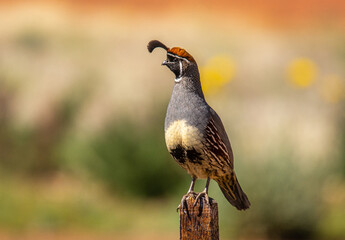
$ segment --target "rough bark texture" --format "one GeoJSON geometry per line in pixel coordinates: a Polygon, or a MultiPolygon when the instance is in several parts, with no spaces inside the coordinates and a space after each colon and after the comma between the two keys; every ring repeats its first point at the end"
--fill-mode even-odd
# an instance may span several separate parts
{"type": "Polygon", "coordinates": [[[186,210],[180,212],[180,239],[183,240],[219,240],[218,210],[218,205],[214,199],[210,198],[210,205],[207,205],[205,199],[201,197],[202,203],[202,209],[200,206],[200,200],[193,209],[193,206],[195,201],[195,197],[189,197],[186,199],[188,208],[188,214],[186,210]]]}

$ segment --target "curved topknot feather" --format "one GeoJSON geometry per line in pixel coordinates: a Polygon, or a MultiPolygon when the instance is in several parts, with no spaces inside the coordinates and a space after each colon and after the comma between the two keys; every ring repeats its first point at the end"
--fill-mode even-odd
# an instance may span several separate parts
{"type": "Polygon", "coordinates": [[[165,49],[167,52],[169,49],[169,48],[159,41],[157,40],[153,40],[149,42],[147,46],[149,52],[151,53],[155,48],[159,47],[165,49]]]}

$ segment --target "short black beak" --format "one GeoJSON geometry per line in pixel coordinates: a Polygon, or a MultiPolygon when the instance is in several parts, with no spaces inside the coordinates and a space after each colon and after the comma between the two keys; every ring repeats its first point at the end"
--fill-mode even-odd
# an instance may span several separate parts
{"type": "Polygon", "coordinates": [[[165,59],[162,63],[163,67],[165,65],[168,65],[169,62],[166,60],[165,59]]]}

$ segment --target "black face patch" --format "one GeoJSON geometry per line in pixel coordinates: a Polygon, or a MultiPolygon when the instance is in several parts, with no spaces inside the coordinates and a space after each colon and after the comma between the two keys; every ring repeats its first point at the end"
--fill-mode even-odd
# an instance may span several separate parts
{"type": "Polygon", "coordinates": [[[167,60],[170,62],[178,62],[178,58],[170,55],[168,53],[167,58],[167,60]]]}
{"type": "Polygon", "coordinates": [[[198,164],[202,164],[202,162],[200,162],[204,159],[200,156],[202,155],[198,152],[193,148],[194,149],[188,150],[186,152],[187,158],[190,162],[198,164]]]}
{"type": "Polygon", "coordinates": [[[170,153],[173,157],[175,159],[180,163],[185,163],[185,152],[184,147],[183,149],[181,145],[177,145],[176,148],[171,150],[170,153]]]}
{"type": "Polygon", "coordinates": [[[181,70],[181,65],[183,64],[179,62],[177,58],[173,58],[173,60],[168,62],[167,62],[166,66],[174,73],[176,78],[178,78],[182,77],[183,72],[181,70]]]}

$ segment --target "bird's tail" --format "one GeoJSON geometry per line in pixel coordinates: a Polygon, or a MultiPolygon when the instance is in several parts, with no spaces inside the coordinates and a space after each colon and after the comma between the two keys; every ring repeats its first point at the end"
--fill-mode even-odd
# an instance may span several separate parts
{"type": "Polygon", "coordinates": [[[250,203],[246,195],[241,188],[241,187],[237,179],[235,173],[227,175],[214,179],[218,184],[221,190],[228,201],[239,210],[244,210],[249,208],[250,207],[250,203]]]}

